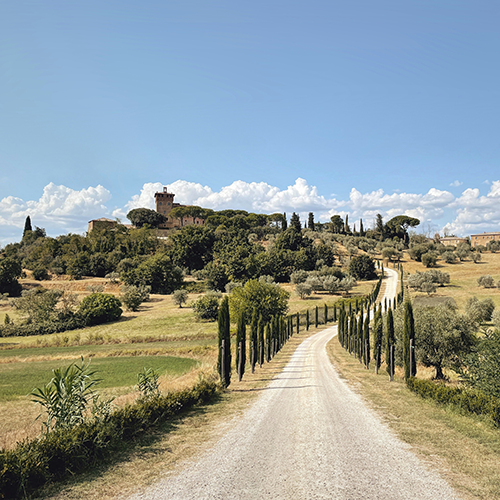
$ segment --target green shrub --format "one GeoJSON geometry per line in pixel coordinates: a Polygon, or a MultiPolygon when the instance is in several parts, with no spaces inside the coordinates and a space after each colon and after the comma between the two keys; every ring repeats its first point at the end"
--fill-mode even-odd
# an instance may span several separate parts
{"type": "Polygon", "coordinates": [[[94,325],[117,320],[122,315],[121,303],[119,299],[110,294],[100,293],[93,293],[82,300],[79,309],[79,313],[85,318],[87,325],[94,325]]]}
{"type": "Polygon", "coordinates": [[[48,272],[46,268],[42,266],[37,266],[33,271],[33,278],[38,281],[49,280],[50,278],[48,274],[48,272]]]}
{"type": "Polygon", "coordinates": [[[121,300],[126,309],[132,311],[137,311],[141,303],[148,300],[151,289],[151,286],[145,286],[125,285],[121,287],[121,300]]]}
{"type": "Polygon", "coordinates": [[[208,402],[217,393],[217,384],[211,380],[201,380],[192,389],[163,395],[153,399],[140,400],[136,403],[114,411],[104,419],[86,421],[69,429],[65,428],[50,432],[35,440],[22,442],[14,450],[0,450],[0,498],[23,498],[49,481],[55,481],[91,468],[110,456],[123,445],[123,441],[129,441],[143,434],[149,429],[157,426],[183,411],[197,404],[208,402]]]}
{"type": "Polygon", "coordinates": [[[196,301],[194,302],[193,307],[196,315],[199,319],[213,321],[217,321],[221,294],[216,292],[206,292],[208,293],[201,297],[196,301]]]}
{"type": "Polygon", "coordinates": [[[437,402],[444,405],[449,404],[459,407],[468,412],[480,415],[487,415],[492,419],[496,426],[500,426],[500,399],[490,396],[478,391],[466,390],[459,387],[448,387],[441,383],[437,383],[427,380],[423,380],[410,377],[406,382],[409,389],[414,392],[425,398],[432,399],[437,402]]]}

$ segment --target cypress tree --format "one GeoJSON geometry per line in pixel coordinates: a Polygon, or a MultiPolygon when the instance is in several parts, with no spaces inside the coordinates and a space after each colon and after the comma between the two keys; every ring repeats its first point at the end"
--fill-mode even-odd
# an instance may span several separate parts
{"type": "Polygon", "coordinates": [[[385,353],[387,367],[386,369],[392,381],[394,375],[394,371],[393,360],[391,360],[391,350],[394,346],[395,342],[394,323],[392,310],[390,307],[387,314],[387,323],[385,344],[386,348],[385,353]]]}
{"type": "Polygon", "coordinates": [[[364,235],[364,231],[362,219],[360,219],[360,234],[359,234],[362,238],[364,235]]]}
{"type": "Polygon", "coordinates": [[[326,303],[324,305],[324,324],[326,325],[328,322],[328,307],[326,303]]]}
{"type": "Polygon", "coordinates": [[[354,343],[355,339],[354,336],[355,332],[354,327],[354,315],[352,312],[349,319],[349,340],[350,340],[349,344],[350,344],[349,348],[349,352],[352,353],[354,348],[355,348],[354,343]]]}
{"type": "Polygon", "coordinates": [[[314,216],[313,212],[309,212],[308,217],[308,228],[312,230],[313,232],[315,229],[314,220],[314,216]]]}
{"type": "Polygon", "coordinates": [[[237,326],[236,343],[236,367],[238,371],[238,375],[240,382],[245,370],[246,356],[246,331],[245,314],[243,310],[238,320],[237,326]]]}
{"type": "Polygon", "coordinates": [[[383,340],[383,328],[381,307],[377,312],[374,318],[373,336],[374,338],[374,350],[375,370],[377,374],[381,364],[382,338],[383,340]]]}
{"type": "Polygon", "coordinates": [[[218,318],[218,344],[219,348],[218,363],[218,371],[221,378],[221,383],[224,388],[228,387],[230,383],[231,373],[231,355],[230,332],[230,322],[228,297],[225,297],[222,301],[219,309],[218,318]]]}
{"type": "Polygon", "coordinates": [[[370,310],[368,309],[364,323],[363,334],[363,347],[362,345],[363,353],[363,361],[365,366],[369,369],[370,357],[370,343],[369,332],[370,314],[370,310]]]}
{"type": "Polygon", "coordinates": [[[296,316],[296,333],[299,334],[300,322],[300,315],[297,311],[296,316]]]}
{"type": "Polygon", "coordinates": [[[343,311],[344,321],[344,327],[345,343],[346,343],[345,347],[350,353],[350,344],[349,331],[349,327],[348,323],[349,321],[349,317],[346,311],[343,311]]]}
{"type": "Polygon", "coordinates": [[[413,356],[413,362],[411,367],[410,364],[410,341],[413,339],[414,342],[414,324],[412,307],[411,303],[408,299],[405,303],[404,315],[403,338],[403,356],[404,376],[406,380],[412,376],[416,375],[416,367],[415,356],[413,356]]]}
{"type": "Polygon", "coordinates": [[[258,349],[259,355],[259,364],[262,368],[262,365],[264,361],[265,346],[264,329],[264,323],[263,319],[262,314],[259,315],[258,326],[258,343],[259,345],[258,349]]]}
{"type": "Polygon", "coordinates": [[[333,312],[333,322],[337,322],[337,310],[336,305],[334,305],[333,312]]]}
{"type": "Polygon", "coordinates": [[[361,309],[361,313],[358,322],[357,332],[358,344],[358,356],[360,360],[361,363],[362,360],[362,356],[363,334],[364,321],[363,314],[363,309],[361,309]]]}
{"type": "Polygon", "coordinates": [[[30,216],[28,215],[25,220],[25,223],[23,233],[23,239],[24,239],[28,231],[32,231],[32,226],[30,216]]]}
{"type": "Polygon", "coordinates": [[[417,373],[416,353],[415,334],[415,327],[414,322],[413,309],[410,301],[409,316],[409,320],[410,332],[409,336],[410,342],[413,347],[413,351],[411,357],[410,374],[411,377],[415,377],[417,373]]]}
{"type": "MultiPolygon", "coordinates": [[[[341,308],[339,315],[339,319],[338,326],[337,328],[339,341],[342,347],[344,346],[343,324],[342,315],[342,310],[341,308]]],[[[334,315],[336,310],[337,309],[334,309],[334,315]]]]}
{"type": "Polygon", "coordinates": [[[319,319],[318,306],[316,306],[315,309],[315,328],[317,328],[318,327],[319,319]]]}
{"type": "Polygon", "coordinates": [[[310,322],[309,315],[309,311],[307,308],[306,313],[306,331],[310,330],[309,329],[310,322]]]}
{"type": "Polygon", "coordinates": [[[251,344],[250,348],[251,348],[250,354],[251,368],[253,374],[255,370],[255,364],[257,363],[258,341],[258,320],[257,311],[258,310],[254,309],[252,314],[251,329],[251,344]]]}
{"type": "Polygon", "coordinates": [[[352,320],[352,328],[353,348],[354,356],[356,359],[357,355],[358,337],[358,325],[357,318],[354,314],[352,320]]]}
{"type": "Polygon", "coordinates": [[[283,215],[283,219],[282,228],[284,232],[286,230],[288,226],[286,212],[285,211],[283,215]]]}
{"type": "Polygon", "coordinates": [[[265,343],[266,357],[266,361],[269,362],[271,361],[271,333],[270,324],[266,322],[265,329],[265,339],[266,345],[265,343]]]}

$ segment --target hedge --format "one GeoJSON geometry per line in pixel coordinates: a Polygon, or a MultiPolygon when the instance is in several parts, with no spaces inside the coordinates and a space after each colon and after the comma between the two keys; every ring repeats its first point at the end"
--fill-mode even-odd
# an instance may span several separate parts
{"type": "Polygon", "coordinates": [[[24,336],[41,335],[45,335],[78,329],[88,326],[85,318],[76,315],[71,318],[63,321],[57,321],[34,324],[28,324],[22,325],[10,324],[4,325],[0,327],[0,337],[24,336]]]}
{"type": "Polygon", "coordinates": [[[423,397],[431,399],[441,404],[451,404],[472,413],[479,415],[487,415],[492,419],[496,426],[500,426],[500,399],[490,396],[478,391],[470,390],[458,387],[450,387],[427,380],[417,379],[411,376],[406,383],[409,389],[423,397]]]}
{"type": "Polygon", "coordinates": [[[24,497],[49,481],[53,482],[93,467],[116,451],[124,441],[130,441],[194,405],[209,401],[217,392],[216,382],[203,380],[191,389],[168,394],[147,400],[142,400],[113,412],[105,419],[85,422],[72,428],[49,432],[34,440],[21,442],[14,450],[0,450],[0,499],[24,497]]]}

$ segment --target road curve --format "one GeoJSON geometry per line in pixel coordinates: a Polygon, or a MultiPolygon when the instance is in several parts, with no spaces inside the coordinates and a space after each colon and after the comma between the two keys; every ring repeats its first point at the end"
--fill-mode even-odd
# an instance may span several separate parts
{"type": "MultiPolygon", "coordinates": [[[[148,489],[130,498],[137,499],[220,500],[243,499],[304,500],[308,499],[381,500],[443,500],[460,498],[436,473],[425,468],[403,442],[399,441],[339,376],[329,360],[325,348],[327,343],[337,332],[335,325],[307,339],[300,345],[283,371],[263,392],[251,407],[219,441],[216,445],[179,473],[166,477],[148,489]]],[[[397,273],[387,269],[388,277],[385,296],[394,296],[397,273]]]]}

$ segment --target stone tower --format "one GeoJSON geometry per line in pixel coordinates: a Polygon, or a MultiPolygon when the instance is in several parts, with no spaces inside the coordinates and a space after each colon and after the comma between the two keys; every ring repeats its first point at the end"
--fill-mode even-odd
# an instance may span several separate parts
{"type": "Polygon", "coordinates": [[[156,211],[168,217],[174,205],[173,199],[175,195],[172,193],[168,193],[168,188],[164,187],[162,192],[156,192],[155,195],[156,211]]]}

